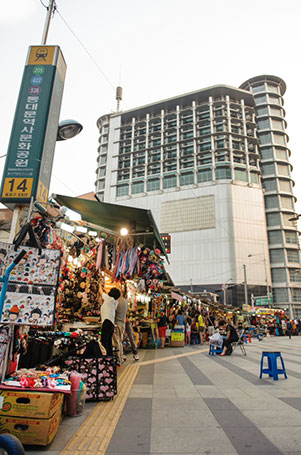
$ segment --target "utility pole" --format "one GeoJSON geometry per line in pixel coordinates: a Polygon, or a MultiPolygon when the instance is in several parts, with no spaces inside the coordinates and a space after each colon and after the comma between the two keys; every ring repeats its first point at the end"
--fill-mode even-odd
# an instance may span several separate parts
{"type": "Polygon", "coordinates": [[[244,274],[244,293],[246,309],[247,309],[248,305],[248,301],[247,286],[247,275],[246,264],[243,264],[244,274]]]}
{"type": "Polygon", "coordinates": [[[45,23],[42,37],[42,41],[41,43],[42,45],[46,45],[47,39],[48,34],[50,25],[51,17],[53,12],[55,0],[50,0],[47,9],[47,14],[45,23]]]}

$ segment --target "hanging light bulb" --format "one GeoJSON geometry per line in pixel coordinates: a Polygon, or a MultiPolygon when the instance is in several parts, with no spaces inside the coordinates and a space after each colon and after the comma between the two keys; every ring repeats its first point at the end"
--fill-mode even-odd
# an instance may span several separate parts
{"type": "Polygon", "coordinates": [[[120,233],[123,237],[124,236],[128,235],[128,229],[125,227],[124,227],[120,229],[120,233]]]}

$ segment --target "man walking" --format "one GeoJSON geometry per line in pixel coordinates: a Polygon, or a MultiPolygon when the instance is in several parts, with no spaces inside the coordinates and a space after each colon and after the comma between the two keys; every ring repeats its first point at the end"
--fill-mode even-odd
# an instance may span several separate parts
{"type": "Polygon", "coordinates": [[[128,305],[127,301],[123,297],[123,295],[121,295],[118,302],[115,314],[115,329],[113,339],[113,343],[117,350],[118,357],[118,361],[120,365],[123,361],[123,340],[125,329],[126,317],[128,309],[128,305]]]}

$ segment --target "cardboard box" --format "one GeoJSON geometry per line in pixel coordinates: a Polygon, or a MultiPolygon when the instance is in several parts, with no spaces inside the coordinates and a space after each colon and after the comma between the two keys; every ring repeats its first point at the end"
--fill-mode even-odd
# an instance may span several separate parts
{"type": "Polygon", "coordinates": [[[61,419],[62,410],[61,407],[48,419],[38,419],[18,417],[8,416],[0,416],[0,423],[1,433],[9,433],[15,435],[23,444],[38,445],[48,445],[53,439],[58,429],[61,419]]]}
{"type": "Polygon", "coordinates": [[[185,345],[184,339],[183,341],[171,341],[170,346],[173,347],[184,347],[185,345]]]}
{"type": "Polygon", "coordinates": [[[63,399],[63,393],[50,393],[46,392],[5,390],[0,390],[0,416],[13,416],[31,418],[37,418],[48,419],[56,413],[58,409],[62,407],[63,399]]]}

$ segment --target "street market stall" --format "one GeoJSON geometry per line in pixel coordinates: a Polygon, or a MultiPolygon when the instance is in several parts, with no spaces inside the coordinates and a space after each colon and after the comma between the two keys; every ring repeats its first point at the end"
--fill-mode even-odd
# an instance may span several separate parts
{"type": "MultiPolygon", "coordinates": [[[[3,332],[3,352],[2,361],[3,373],[6,377],[2,385],[2,394],[6,394],[3,404],[8,403],[8,394],[27,393],[27,399],[32,402],[34,392],[64,394],[70,395],[68,410],[75,415],[82,407],[85,393],[88,399],[97,400],[112,399],[117,392],[116,363],[108,357],[103,358],[99,343],[101,330],[100,313],[103,292],[108,292],[112,286],[121,289],[129,298],[129,308],[134,313],[142,309],[145,320],[150,320],[152,313],[160,307],[164,273],[161,250],[164,254],[164,247],[150,211],[129,208],[63,196],[55,196],[52,203],[56,207],[51,216],[48,211],[33,215],[29,224],[37,241],[35,246],[26,247],[25,261],[19,264],[12,276],[4,303],[2,321],[10,327],[12,343],[5,351],[6,340],[9,336],[8,332],[3,332]],[[74,222],[68,215],[68,211],[76,209],[78,217],[74,222]],[[127,233],[123,237],[120,233],[120,229],[127,227],[127,233]],[[73,377],[75,371],[79,373],[73,377]]],[[[45,434],[43,438],[29,438],[19,432],[20,425],[13,431],[24,443],[39,444],[48,444],[55,434],[45,434]]],[[[0,245],[7,260],[1,262],[3,272],[22,246],[0,245]]],[[[62,397],[54,412],[47,415],[53,421],[49,422],[49,428],[57,428],[61,417],[62,397]]],[[[18,415],[15,407],[13,418],[34,418],[27,413],[25,404],[22,415],[18,415]]],[[[20,243],[31,242],[33,237],[25,235],[20,243]]],[[[29,429],[27,434],[33,434],[33,428],[27,423],[29,429]]]]}

